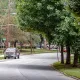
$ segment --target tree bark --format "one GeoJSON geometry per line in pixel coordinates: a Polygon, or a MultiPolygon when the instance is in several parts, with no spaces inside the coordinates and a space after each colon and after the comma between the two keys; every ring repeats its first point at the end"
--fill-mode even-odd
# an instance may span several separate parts
{"type": "Polygon", "coordinates": [[[32,47],[33,49],[32,44],[32,37],[30,32],[30,41],[31,53],[32,55],[32,47]]]}
{"type": "Polygon", "coordinates": [[[32,53],[32,42],[30,43],[31,49],[31,55],[32,53]]]}
{"type": "Polygon", "coordinates": [[[23,45],[21,41],[20,44],[20,48],[22,49],[20,49],[22,52],[23,45]]]}
{"type": "Polygon", "coordinates": [[[63,44],[61,44],[61,64],[64,64],[64,59],[63,48],[63,44]]]}
{"type": "Polygon", "coordinates": [[[15,40],[14,45],[14,47],[16,47],[16,43],[19,41],[15,40]]]}
{"type": "Polygon", "coordinates": [[[79,61],[78,62],[80,63],[80,54],[78,54],[78,59],[79,61]]]}
{"type": "Polygon", "coordinates": [[[70,46],[67,42],[66,47],[67,53],[66,60],[66,64],[70,64],[70,46]]]}
{"type": "Polygon", "coordinates": [[[40,48],[42,48],[42,42],[40,42],[40,48]]]}
{"type": "Polygon", "coordinates": [[[42,44],[44,40],[43,36],[42,35],[41,33],[40,36],[40,40],[41,38],[40,44],[40,48],[42,48],[42,44]]]}
{"type": "Polygon", "coordinates": [[[51,43],[49,41],[49,51],[50,49],[51,43]]]}
{"type": "Polygon", "coordinates": [[[73,66],[76,67],[77,67],[78,61],[78,51],[75,51],[74,58],[73,66]]]}

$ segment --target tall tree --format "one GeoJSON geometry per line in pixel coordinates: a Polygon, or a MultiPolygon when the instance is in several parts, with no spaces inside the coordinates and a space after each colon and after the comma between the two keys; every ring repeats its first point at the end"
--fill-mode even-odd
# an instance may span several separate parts
{"type": "Polygon", "coordinates": [[[47,0],[38,0],[40,1],[36,0],[25,0],[27,1],[23,0],[17,0],[17,6],[18,18],[21,26],[25,29],[26,27],[28,28],[30,27],[31,29],[39,31],[45,34],[45,35],[48,39],[49,45],[51,44],[53,35],[52,34],[52,33],[54,30],[56,26],[60,26],[58,25],[61,21],[61,17],[60,15],[63,8],[63,6],[60,1],[61,0],[51,0],[53,1],[47,0]]]}
{"type": "MultiPolygon", "coordinates": [[[[74,26],[74,17],[71,14],[71,13],[65,10],[64,12],[64,16],[63,17],[64,17],[64,21],[61,22],[61,26],[58,27],[57,28],[55,28],[57,32],[58,40],[59,40],[60,44],[64,44],[66,46],[66,49],[67,49],[67,57],[66,57],[66,64],[70,64],[70,48],[72,46],[74,40],[73,40],[73,37],[75,39],[75,37],[77,33],[77,30],[76,27],[74,26]]],[[[63,58],[63,52],[61,57],[63,58]]],[[[62,45],[61,45],[62,46],[62,45]]],[[[61,62],[62,62],[62,61],[61,62]]]]}
{"type": "Polygon", "coordinates": [[[68,0],[68,8],[71,13],[74,14],[75,19],[74,24],[77,31],[77,34],[73,37],[75,37],[72,45],[72,49],[74,53],[74,60],[73,65],[76,66],[77,66],[78,61],[79,51],[80,45],[79,47],[80,40],[79,42],[80,35],[79,31],[80,33],[80,0],[68,0]],[[75,46],[76,46],[76,47],[75,48],[75,46]]]}

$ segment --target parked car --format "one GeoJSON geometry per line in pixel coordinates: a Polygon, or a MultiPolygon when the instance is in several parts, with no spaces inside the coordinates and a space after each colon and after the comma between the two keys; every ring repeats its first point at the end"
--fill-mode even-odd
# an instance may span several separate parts
{"type": "Polygon", "coordinates": [[[20,55],[20,51],[16,48],[7,48],[4,52],[4,59],[8,58],[12,58],[11,57],[15,59],[18,58],[19,60],[20,55]]]}
{"type": "Polygon", "coordinates": [[[64,47],[63,52],[67,52],[66,47],[64,47]]]}

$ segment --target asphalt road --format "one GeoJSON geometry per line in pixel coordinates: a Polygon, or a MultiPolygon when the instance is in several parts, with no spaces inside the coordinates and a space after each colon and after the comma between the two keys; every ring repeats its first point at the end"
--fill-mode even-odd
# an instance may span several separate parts
{"type": "Polygon", "coordinates": [[[56,61],[57,61],[57,54],[51,53],[46,53],[44,54],[38,54],[23,56],[20,57],[20,59],[12,59],[1,61],[0,62],[0,80],[74,80],[74,79],[67,77],[64,75],[51,68],[51,64],[56,61]]]}

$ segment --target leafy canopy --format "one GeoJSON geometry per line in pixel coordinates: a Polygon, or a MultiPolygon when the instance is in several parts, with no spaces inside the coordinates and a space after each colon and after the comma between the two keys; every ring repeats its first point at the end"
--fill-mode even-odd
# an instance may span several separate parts
{"type": "Polygon", "coordinates": [[[40,1],[36,0],[17,0],[18,4],[17,6],[18,12],[18,16],[19,14],[18,18],[21,25],[22,26],[23,26],[25,30],[25,27],[29,27],[34,29],[37,30],[41,31],[42,32],[46,32],[48,28],[49,32],[50,31],[54,30],[54,27],[56,27],[58,23],[59,23],[61,19],[60,16],[61,12],[60,12],[62,9],[62,4],[60,4],[60,0],[38,0],[40,1]]]}
{"type": "Polygon", "coordinates": [[[40,31],[40,32],[44,33],[46,37],[47,37],[49,42],[51,42],[53,38],[53,35],[52,34],[55,28],[55,27],[59,26],[60,23],[62,19],[61,16],[63,8],[63,5],[62,5],[60,0],[17,0],[17,8],[18,12],[17,10],[18,14],[18,18],[21,26],[23,27],[20,27],[24,30],[30,28],[34,30],[40,31]]]}

